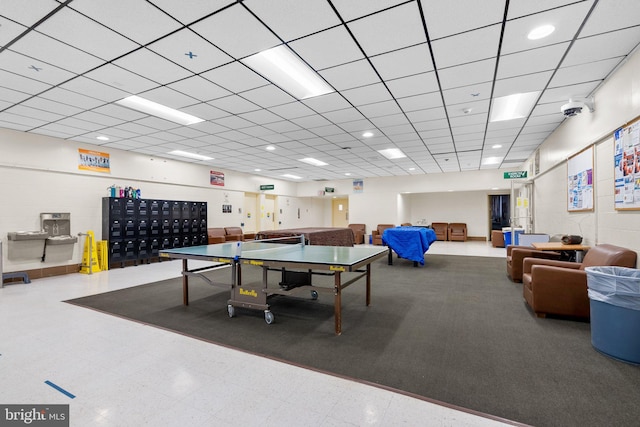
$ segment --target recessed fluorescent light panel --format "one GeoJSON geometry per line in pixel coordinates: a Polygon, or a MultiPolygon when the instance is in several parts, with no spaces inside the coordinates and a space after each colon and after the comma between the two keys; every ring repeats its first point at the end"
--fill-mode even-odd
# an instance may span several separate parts
{"type": "Polygon", "coordinates": [[[328,164],[322,161],[318,160],[314,158],[302,158],[304,159],[299,159],[299,161],[304,162],[311,165],[318,166],[324,166],[328,165],[328,164]]]}
{"type": "Polygon", "coordinates": [[[392,148],[390,149],[378,150],[378,152],[388,159],[392,160],[394,159],[405,158],[406,156],[402,151],[396,148],[392,148]]]}
{"type": "Polygon", "coordinates": [[[490,122],[504,121],[526,117],[530,112],[539,96],[540,92],[536,91],[537,92],[520,93],[497,98],[493,99],[490,118],[490,122]]]}
{"type": "Polygon", "coordinates": [[[205,121],[204,120],[186,113],[174,109],[137,96],[131,96],[115,102],[117,104],[154,116],[161,118],[183,125],[189,125],[201,122],[205,121]]]}
{"type": "Polygon", "coordinates": [[[498,164],[502,161],[502,157],[487,157],[482,160],[482,164],[485,165],[491,165],[498,164]]]}
{"type": "Polygon", "coordinates": [[[287,178],[294,179],[302,179],[301,177],[291,174],[283,174],[282,176],[287,178]]]}
{"type": "Polygon", "coordinates": [[[168,153],[174,155],[193,159],[198,160],[213,160],[213,158],[211,157],[206,156],[194,153],[192,153],[180,150],[175,150],[168,153]]]}
{"type": "Polygon", "coordinates": [[[241,60],[246,65],[266,78],[299,100],[313,97],[333,92],[333,88],[327,84],[324,80],[285,45],[281,45],[274,48],[266,50],[241,60]]]}
{"type": "Polygon", "coordinates": [[[109,138],[105,136],[99,136],[95,138],[101,141],[109,141],[109,138]]]}

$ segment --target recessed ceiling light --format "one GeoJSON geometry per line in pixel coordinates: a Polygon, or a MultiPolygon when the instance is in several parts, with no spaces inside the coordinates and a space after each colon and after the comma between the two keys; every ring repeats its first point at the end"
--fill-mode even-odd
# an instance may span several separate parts
{"type": "Polygon", "coordinates": [[[370,131],[369,131],[362,133],[362,137],[367,138],[373,137],[374,135],[374,133],[370,131]]]}
{"type": "Polygon", "coordinates": [[[502,161],[502,157],[487,157],[482,160],[482,164],[485,165],[489,165],[498,164],[502,161]]]}
{"type": "Polygon", "coordinates": [[[283,174],[282,176],[287,178],[294,179],[302,179],[301,177],[291,174],[283,174]]]}
{"type": "Polygon", "coordinates": [[[316,166],[327,166],[328,164],[324,162],[314,158],[309,158],[311,157],[307,158],[299,159],[299,161],[316,166]]]}
{"type": "Polygon", "coordinates": [[[414,171],[415,169],[415,167],[411,167],[410,169],[409,167],[409,171],[414,171]]]}
{"type": "Polygon", "coordinates": [[[170,152],[167,154],[172,154],[178,156],[194,159],[199,160],[213,160],[213,158],[195,153],[192,153],[180,150],[174,150],[170,152]]]}
{"type": "Polygon", "coordinates": [[[536,40],[544,38],[548,36],[554,32],[556,28],[552,25],[548,24],[546,24],[533,29],[528,34],[528,39],[532,40],[536,40]]]}
{"type": "Polygon", "coordinates": [[[264,148],[269,151],[274,151],[276,148],[273,146],[268,146],[264,148]]]}
{"type": "Polygon", "coordinates": [[[246,65],[289,93],[299,100],[334,92],[333,88],[328,84],[313,70],[285,45],[281,45],[267,50],[240,60],[246,65]]]}
{"type": "Polygon", "coordinates": [[[502,148],[502,145],[500,144],[495,144],[491,147],[494,149],[497,149],[502,148]]]}
{"type": "Polygon", "coordinates": [[[262,170],[258,168],[253,170],[256,172],[260,172],[262,170]]]}
{"type": "Polygon", "coordinates": [[[105,136],[99,136],[95,138],[102,141],[109,141],[109,138],[105,136]]]}
{"type": "Polygon", "coordinates": [[[189,125],[201,122],[205,121],[204,120],[186,113],[174,109],[137,96],[130,96],[115,102],[117,104],[158,117],[184,125],[189,125]]]}
{"type": "Polygon", "coordinates": [[[391,149],[378,150],[378,152],[388,159],[392,160],[406,157],[406,156],[400,149],[394,148],[389,148],[391,149]]]}
{"type": "Polygon", "coordinates": [[[509,120],[526,117],[532,109],[540,93],[538,90],[534,92],[522,93],[514,94],[493,99],[490,116],[490,122],[504,121],[509,120]]]}
{"type": "Polygon", "coordinates": [[[348,172],[344,174],[346,175],[344,176],[350,176],[353,174],[348,172]]]}

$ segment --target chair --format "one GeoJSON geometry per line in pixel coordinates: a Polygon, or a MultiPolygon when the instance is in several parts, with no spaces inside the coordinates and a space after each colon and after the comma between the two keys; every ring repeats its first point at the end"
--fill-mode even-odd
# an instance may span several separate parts
{"type": "Polygon", "coordinates": [[[437,240],[446,241],[448,240],[448,223],[435,222],[430,225],[436,234],[436,236],[437,240]]]}
{"type": "Polygon", "coordinates": [[[245,234],[241,227],[225,227],[224,230],[225,236],[225,240],[226,238],[228,243],[230,241],[235,242],[241,242],[245,240],[253,240],[255,237],[255,233],[245,234]]]}
{"type": "Polygon", "coordinates": [[[523,293],[524,299],[538,317],[545,317],[549,314],[586,318],[590,318],[590,306],[587,288],[587,279],[585,268],[591,266],[616,266],[636,268],[637,253],[628,249],[608,244],[599,244],[590,249],[585,256],[582,263],[533,258],[525,258],[523,264],[523,293]]]}
{"type": "Polygon", "coordinates": [[[373,245],[383,245],[382,238],[382,234],[386,229],[390,228],[394,228],[396,226],[393,224],[378,224],[376,229],[372,231],[372,241],[373,245]]]}
{"type": "Polygon", "coordinates": [[[517,282],[522,282],[523,262],[526,257],[530,257],[559,260],[561,256],[560,252],[536,250],[530,246],[508,245],[506,251],[507,255],[506,256],[507,274],[512,281],[517,282]]]}
{"type": "Polygon", "coordinates": [[[463,242],[467,240],[467,228],[466,223],[449,223],[448,239],[451,241],[463,241],[463,242]]]}
{"type": "Polygon", "coordinates": [[[501,248],[505,247],[504,234],[501,230],[492,230],[491,235],[491,237],[492,247],[497,248],[501,248]]]}
{"type": "Polygon", "coordinates": [[[225,243],[226,239],[226,235],[225,230],[224,228],[207,228],[208,242],[208,244],[210,244],[225,243]]]}
{"type": "Polygon", "coordinates": [[[363,244],[364,242],[364,237],[366,233],[366,225],[364,224],[348,224],[348,227],[353,231],[354,237],[354,244],[363,244]]]}
{"type": "Polygon", "coordinates": [[[406,223],[401,223],[401,226],[411,226],[413,225],[409,222],[404,222],[406,223]]]}

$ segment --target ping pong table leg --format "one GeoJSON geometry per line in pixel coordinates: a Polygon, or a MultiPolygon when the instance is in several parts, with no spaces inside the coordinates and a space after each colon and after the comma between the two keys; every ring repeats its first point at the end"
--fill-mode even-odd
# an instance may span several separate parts
{"type": "Polygon", "coordinates": [[[335,328],[335,335],[341,335],[341,273],[337,270],[334,275],[334,289],[335,297],[334,306],[335,328]]]}
{"type": "Polygon", "coordinates": [[[182,261],[183,277],[183,305],[189,305],[188,290],[188,276],[189,275],[185,274],[188,270],[188,263],[187,259],[183,259],[182,261]]]}
{"type": "Polygon", "coordinates": [[[371,265],[370,263],[366,265],[366,306],[370,306],[371,294],[371,265]]]}

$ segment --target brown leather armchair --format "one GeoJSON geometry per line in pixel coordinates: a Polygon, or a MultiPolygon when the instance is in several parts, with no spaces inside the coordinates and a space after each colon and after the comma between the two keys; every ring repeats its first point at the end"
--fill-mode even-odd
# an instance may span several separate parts
{"type": "Polygon", "coordinates": [[[354,244],[363,244],[364,242],[364,238],[366,231],[366,225],[364,224],[348,224],[348,227],[353,231],[354,237],[354,244]]]}
{"type": "Polygon", "coordinates": [[[390,228],[394,228],[396,226],[393,224],[378,224],[376,229],[372,231],[372,241],[373,245],[382,245],[382,234],[386,229],[390,228]]]}
{"type": "Polygon", "coordinates": [[[430,225],[436,234],[436,238],[437,240],[446,241],[448,240],[448,223],[435,222],[430,225]]]}
{"type": "Polygon", "coordinates": [[[561,256],[560,252],[548,251],[544,251],[536,250],[530,246],[508,245],[506,249],[506,256],[507,274],[512,281],[517,282],[522,282],[523,262],[526,257],[530,257],[559,260],[561,256]]]}
{"type": "Polygon", "coordinates": [[[225,227],[224,229],[225,233],[225,237],[226,241],[243,241],[244,239],[244,235],[243,231],[241,227],[225,227]]]}
{"type": "Polygon", "coordinates": [[[497,247],[501,248],[505,247],[504,234],[501,230],[492,230],[491,233],[491,237],[492,247],[499,248],[497,247]]]}
{"type": "Polygon", "coordinates": [[[637,253],[628,249],[608,244],[599,244],[589,250],[581,263],[533,258],[525,258],[523,264],[523,297],[538,317],[544,317],[549,314],[586,318],[590,317],[590,307],[587,289],[587,278],[585,268],[591,266],[618,266],[636,268],[637,253]]]}
{"type": "Polygon", "coordinates": [[[448,229],[449,227],[448,233],[448,237],[450,241],[463,241],[463,242],[467,240],[467,228],[466,223],[450,223],[448,229]]]}
{"type": "Polygon", "coordinates": [[[209,228],[207,229],[208,239],[208,244],[210,244],[225,243],[226,239],[225,236],[226,236],[224,228],[209,228]]]}

